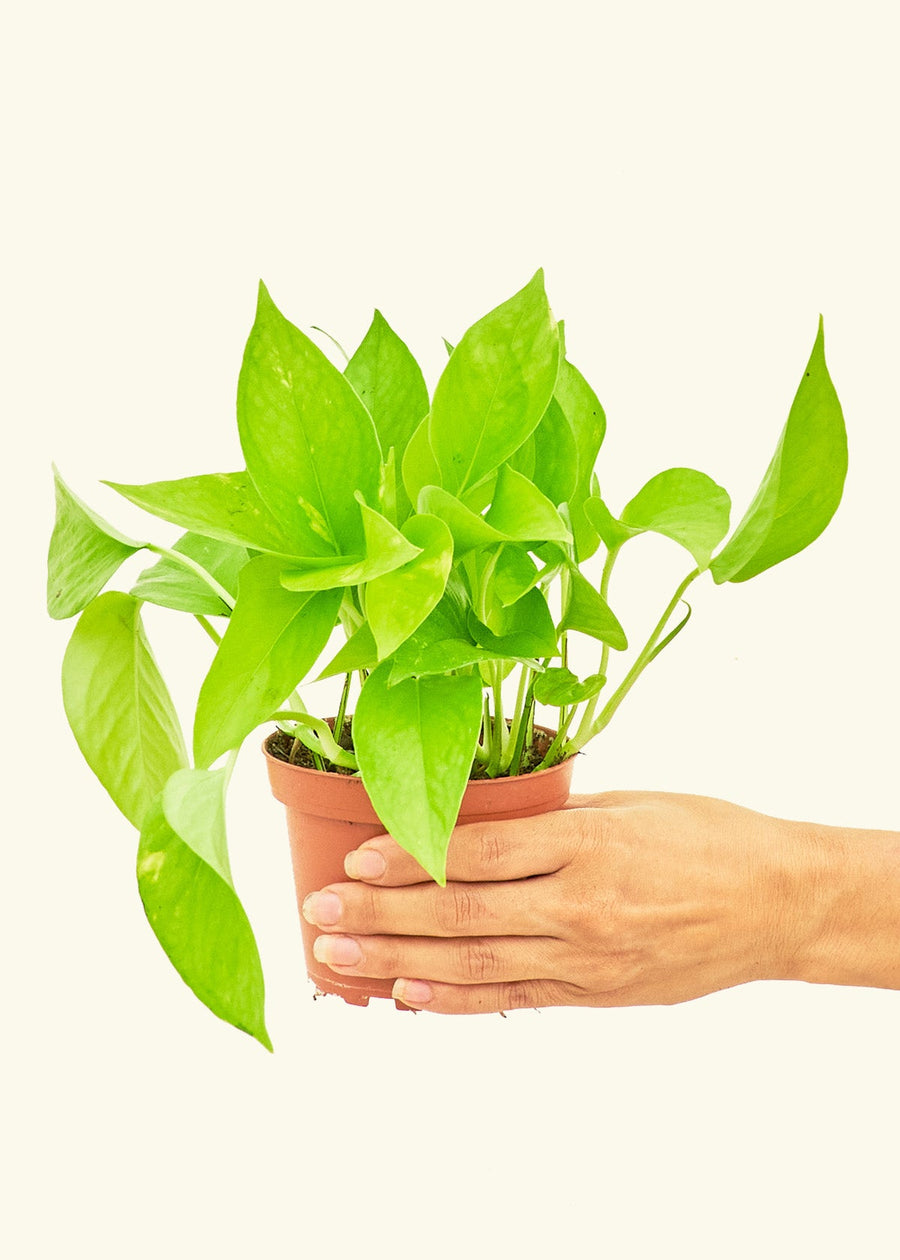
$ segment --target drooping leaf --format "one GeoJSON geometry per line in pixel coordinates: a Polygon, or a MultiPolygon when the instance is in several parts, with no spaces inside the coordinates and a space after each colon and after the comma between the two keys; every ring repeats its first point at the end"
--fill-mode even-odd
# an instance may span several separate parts
{"type": "Polygon", "coordinates": [[[140,602],[132,596],[113,591],[99,596],[81,614],[64,657],[62,676],[63,700],[68,721],[86,761],[126,818],[138,829],[150,804],[173,772],[189,764],[177,715],[146,638],[140,615],[140,602]]]}
{"type": "Polygon", "coordinates": [[[130,485],[108,481],[104,483],[141,508],[163,519],[195,533],[271,553],[290,556],[300,554],[324,554],[334,550],[319,537],[308,538],[306,531],[296,540],[291,539],[260,498],[248,474],[241,472],[213,474],[138,485],[130,485]]]}
{"type": "Polygon", "coordinates": [[[708,567],[713,550],[727,533],[730,513],[730,499],[726,491],[703,473],[687,468],[672,468],[654,476],[626,506],[621,515],[620,523],[633,533],[651,531],[668,537],[684,546],[693,556],[701,570],[708,567]]]}
{"type": "Polygon", "coordinates": [[[464,334],[449,360],[436,387],[429,423],[429,441],[441,471],[441,485],[458,496],[511,456],[536,428],[552,396],[558,370],[559,346],[557,330],[544,290],[543,274],[540,270],[525,288],[477,322],[464,334]]]}
{"type": "Polygon", "coordinates": [[[584,514],[591,527],[609,550],[613,550],[641,531],[633,530],[614,517],[599,493],[595,491],[583,504],[584,514]]]}
{"type": "Polygon", "coordinates": [[[507,538],[539,542],[550,541],[572,542],[572,537],[558,510],[535,485],[505,464],[499,471],[494,497],[485,517],[487,523],[507,538]]]}
{"type": "Polygon", "coordinates": [[[829,374],[824,355],[824,326],[820,317],[816,341],[770,465],[747,512],[721,552],[714,559],[710,567],[715,582],[743,582],[801,551],[818,537],[830,521],[840,502],[847,469],[847,439],[841,405],[829,374]]]}
{"type": "Polygon", "coordinates": [[[176,970],[200,1000],[217,1016],[259,1040],[267,1049],[272,1050],[264,1019],[264,982],[257,946],[247,917],[234,889],[227,853],[224,806],[225,772],[185,769],[175,773],[149,808],[142,827],[137,863],[138,887],[149,923],[176,970]]]}
{"type": "Polygon", "coordinates": [[[421,550],[414,558],[401,566],[367,583],[365,593],[366,614],[378,647],[379,660],[389,656],[422,622],[436,606],[442,597],[453,560],[453,539],[447,526],[434,515],[415,515],[402,526],[402,534],[421,550]]]}
{"type": "Polygon", "coordinates": [[[406,345],[377,309],[365,337],[345,368],[345,374],[372,417],[379,438],[382,451],[386,453],[393,448],[401,459],[413,433],[429,412],[428,391],[420,367],[406,345]]]}
{"type": "Polygon", "coordinates": [[[593,674],[581,681],[567,668],[550,667],[543,672],[535,676],[533,683],[533,696],[540,703],[552,706],[563,706],[578,703],[599,693],[606,682],[606,676],[600,673],[593,674]]]}
{"type": "Polygon", "coordinates": [[[307,567],[282,570],[282,583],[289,591],[312,591],[359,585],[391,572],[415,559],[421,550],[381,514],[361,503],[358,507],[362,514],[364,535],[364,551],[363,555],[332,557],[329,561],[307,562],[307,567]]]}
{"type": "Polygon", "coordinates": [[[207,767],[222,754],[239,746],[244,738],[275,711],[315,664],[333,629],[342,597],[340,589],[300,594],[286,590],[280,582],[281,562],[274,556],[257,556],[241,572],[237,601],[226,631],[199,693],[194,731],[194,753],[197,766],[207,767]]]}
{"type": "Polygon", "coordinates": [[[496,598],[504,608],[513,604],[535,586],[540,579],[541,574],[537,566],[524,548],[508,544],[500,547],[493,573],[492,584],[496,598]]]}
{"type": "Polygon", "coordinates": [[[122,534],[96,514],[68,488],[54,465],[56,517],[48,553],[47,607],[51,618],[62,620],[81,612],[100,591],[125,560],[145,545],[122,534]]]}
{"type": "Polygon", "coordinates": [[[333,549],[348,555],[360,550],[364,539],[354,492],[361,492],[368,503],[376,501],[382,454],[372,419],[350,383],[315,344],[282,315],[261,283],[256,318],[246,347],[238,385],[238,427],[247,469],[261,497],[292,538],[306,544],[301,554],[314,554],[333,549]]]}
{"type": "MultiPolygon", "coordinates": [[[[197,615],[230,615],[230,608],[200,576],[164,555],[156,563],[141,573],[131,591],[138,598],[164,607],[197,615]]],[[[189,532],[173,544],[172,550],[192,558],[232,595],[236,595],[239,573],[251,556],[245,547],[189,532]]]]}
{"type": "Polygon", "coordinates": [[[606,418],[602,407],[594,391],[577,368],[564,358],[561,363],[554,397],[560,405],[572,430],[577,454],[578,475],[575,491],[569,501],[569,506],[577,560],[581,562],[593,555],[598,545],[598,536],[584,512],[584,504],[593,492],[594,470],[606,430],[606,418]]]}
{"type": "Polygon", "coordinates": [[[616,650],[626,650],[627,640],[624,630],[610,607],[600,594],[582,574],[573,568],[569,574],[568,599],[558,631],[574,630],[588,635],[616,650]]]}
{"type": "Polygon", "coordinates": [[[353,721],[354,744],[365,788],[383,825],[396,841],[416,858],[431,877],[441,884],[445,883],[446,854],[472,764],[480,730],[482,709],[480,680],[473,676],[411,678],[389,687],[390,662],[385,662],[368,677],[358,699],[353,721]]]}

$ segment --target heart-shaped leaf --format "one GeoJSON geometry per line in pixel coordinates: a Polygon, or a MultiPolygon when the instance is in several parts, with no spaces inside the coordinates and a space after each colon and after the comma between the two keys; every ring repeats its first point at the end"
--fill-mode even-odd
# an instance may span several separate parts
{"type": "Polygon", "coordinates": [[[416,858],[430,876],[441,884],[445,883],[446,854],[473,761],[482,722],[481,681],[473,676],[411,678],[389,687],[390,662],[385,662],[368,677],[359,696],[353,720],[354,745],[363,782],[379,818],[395,840],[416,858]]]}
{"type": "Polygon", "coordinates": [[[522,290],[473,325],[458,342],[436,386],[429,423],[430,445],[441,472],[441,485],[459,496],[511,456],[537,427],[550,401],[558,372],[559,338],[544,288],[543,274],[540,270],[522,290]]]}
{"type": "Polygon", "coordinates": [[[449,528],[433,515],[415,515],[402,526],[402,533],[410,542],[421,549],[414,558],[394,570],[368,582],[365,589],[366,614],[378,647],[379,660],[389,656],[430,614],[442,597],[453,560],[453,541],[449,528]]]}
{"type": "Polygon", "coordinates": [[[727,533],[730,513],[730,499],[726,491],[705,474],[689,468],[672,468],[652,478],[624,508],[619,523],[633,533],[651,531],[668,537],[684,546],[693,556],[701,570],[708,567],[713,550],[727,533]]]}
{"type": "MultiPolygon", "coordinates": [[[[158,562],[141,573],[131,591],[138,598],[164,607],[197,615],[230,615],[230,608],[200,576],[167,556],[162,556],[158,562]]],[[[172,550],[186,556],[195,561],[204,569],[230,594],[236,595],[240,571],[250,558],[247,548],[188,532],[173,544],[172,550]]]]}

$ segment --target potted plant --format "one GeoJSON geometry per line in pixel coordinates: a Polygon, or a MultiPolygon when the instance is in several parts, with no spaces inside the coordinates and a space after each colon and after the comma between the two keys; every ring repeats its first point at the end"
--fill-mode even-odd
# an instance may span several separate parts
{"type": "MultiPolygon", "coordinates": [[[[178,972],[213,1012],[270,1046],[264,1020],[262,971],[252,932],[233,886],[225,836],[224,797],[239,748],[260,724],[276,724],[266,746],[273,789],[289,806],[300,893],[304,851],[315,853],[310,818],[344,817],[343,851],[386,829],[441,883],[449,837],[458,816],[519,815],[564,802],[572,757],[606,726],[636,680],[688,622],[688,587],[706,572],[717,583],[746,581],[804,548],[822,532],[840,502],[847,461],[843,415],[825,364],[822,323],[771,463],[749,508],[729,537],[729,494],[701,471],[673,467],[654,476],[616,515],[603,498],[594,468],[607,423],[593,389],[566,357],[562,326],[552,317],[540,271],[523,289],[474,324],[453,348],[431,398],[411,352],[379,313],[343,370],[278,310],[263,285],[240,372],[236,414],[246,469],[141,485],[108,484],[137,506],[186,531],[171,548],[124,535],[81,502],[55,473],[57,516],[49,553],[48,608],[55,619],[80,614],[63,661],[63,696],[69,724],[90,767],[139,834],[138,883],[149,921],[178,972]],[[630,540],[648,530],[666,536],[690,553],[691,564],[646,641],[630,655],[626,634],[608,600],[611,576],[630,540]],[[141,623],[144,601],[196,618],[215,646],[195,709],[192,758],[141,623]],[[341,699],[334,717],[309,713],[298,690],[307,680],[342,676],[341,699]],[[158,557],[127,592],[104,589],[124,561],[142,549],[158,557]],[[573,634],[596,642],[595,668],[580,678],[568,667],[573,634]],[[350,814],[332,800],[338,791],[351,797],[350,814]]],[[[313,888],[342,875],[308,872],[313,888]]]]}

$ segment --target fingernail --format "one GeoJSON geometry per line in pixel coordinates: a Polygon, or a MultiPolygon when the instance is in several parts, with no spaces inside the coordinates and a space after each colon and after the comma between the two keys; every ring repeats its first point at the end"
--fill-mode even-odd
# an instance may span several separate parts
{"type": "Polygon", "coordinates": [[[322,892],[309,894],[304,901],[302,908],[302,914],[307,921],[318,926],[333,926],[339,922],[341,915],[341,902],[336,894],[329,892],[322,892]]]}
{"type": "Polygon", "coordinates": [[[351,937],[337,936],[324,936],[316,939],[313,947],[314,957],[320,962],[331,965],[346,966],[354,966],[362,960],[362,951],[357,941],[351,937]]]}
{"type": "Polygon", "coordinates": [[[392,991],[392,996],[406,1005],[414,1006],[426,1005],[434,997],[432,987],[425,981],[417,980],[397,979],[394,984],[392,991]]]}
{"type": "Polygon", "coordinates": [[[345,859],[344,867],[347,875],[352,878],[365,879],[375,879],[381,877],[386,872],[386,862],[383,856],[376,850],[363,848],[350,852],[345,859]]]}

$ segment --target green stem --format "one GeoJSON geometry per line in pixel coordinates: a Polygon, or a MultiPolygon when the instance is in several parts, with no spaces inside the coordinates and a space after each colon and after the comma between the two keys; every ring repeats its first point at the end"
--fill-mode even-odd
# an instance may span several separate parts
{"type": "Polygon", "coordinates": [[[337,714],[335,719],[334,728],[334,735],[335,739],[339,744],[343,731],[343,726],[346,712],[352,675],[351,673],[347,673],[344,684],[337,714]]]}
{"type": "Polygon", "coordinates": [[[507,753],[501,764],[501,770],[509,770],[516,749],[519,745],[519,735],[524,721],[526,700],[528,695],[529,683],[533,674],[530,668],[526,666],[521,666],[515,706],[509,732],[509,743],[507,753]]]}
{"type": "Polygon", "coordinates": [[[235,605],[235,599],[211,574],[198,563],[183,553],[154,544],[146,544],[147,549],[155,553],[168,558],[183,567],[187,568],[207,584],[231,611],[235,605]]]}
{"type": "Polygon", "coordinates": [[[701,570],[697,567],[680,584],[642,650],[632,666],[597,718],[585,729],[584,718],[575,737],[568,745],[566,751],[568,755],[578,751],[582,746],[604,729],[635,682],[653,657],[655,649],[673,613],[688,587],[700,574],[701,570]]]}
{"type": "MultiPolygon", "coordinates": [[[[587,702],[574,741],[582,741],[578,747],[591,738],[590,732],[601,694],[598,693],[587,702]]],[[[618,557],[622,544],[620,543],[608,550],[602,573],[599,590],[602,599],[608,603],[608,593],[612,571],[618,557]]],[[[607,672],[610,653],[610,648],[608,644],[603,644],[599,666],[597,671],[605,676],[607,672]]]]}
{"type": "Polygon", "coordinates": [[[217,647],[221,642],[221,637],[204,615],[195,614],[195,618],[217,647]]]}
{"type": "Polygon", "coordinates": [[[490,758],[487,768],[487,775],[492,778],[498,775],[500,769],[505,742],[506,728],[503,711],[502,692],[502,683],[500,667],[495,662],[491,662],[492,682],[492,688],[494,703],[491,750],[490,758]]]}
{"type": "Polygon", "coordinates": [[[530,675],[524,703],[522,716],[510,758],[509,773],[513,776],[520,774],[522,758],[528,732],[533,720],[534,703],[533,694],[534,673],[529,671],[530,675]]]}

